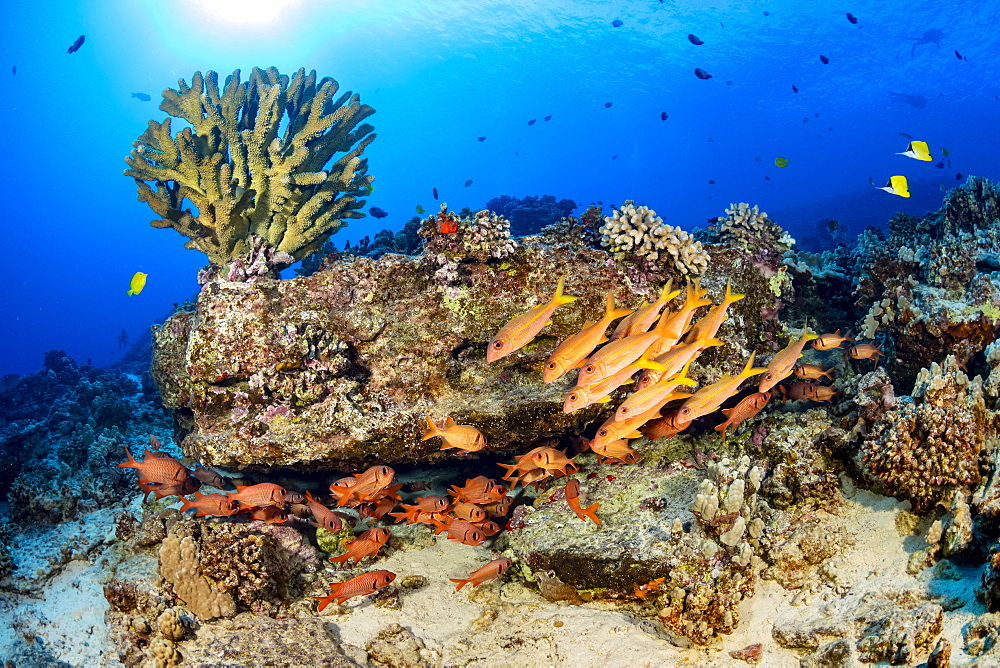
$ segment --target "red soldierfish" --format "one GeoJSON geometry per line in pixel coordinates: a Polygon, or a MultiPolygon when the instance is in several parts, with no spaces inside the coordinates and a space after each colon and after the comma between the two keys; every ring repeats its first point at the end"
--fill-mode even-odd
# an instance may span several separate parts
{"type": "Polygon", "coordinates": [[[756,392],[745,397],[734,407],[721,410],[727,416],[727,420],[723,423],[715,427],[715,431],[722,431],[721,437],[725,439],[726,432],[729,427],[735,428],[743,422],[756,416],[767,404],[772,394],[771,390],[766,392],[756,392]]]}
{"type": "Polygon", "coordinates": [[[376,570],[361,575],[341,583],[329,583],[331,594],[321,597],[313,597],[320,601],[317,611],[322,612],[329,603],[335,600],[339,605],[352,597],[369,595],[386,587],[395,580],[397,574],[384,570],[376,570]]]}
{"type": "Polygon", "coordinates": [[[504,326],[488,344],[486,358],[488,362],[493,362],[519,349],[531,341],[550,321],[552,315],[558,306],[575,301],[577,297],[565,296],[563,292],[565,277],[559,279],[555,294],[550,302],[533,307],[525,313],[515,317],[504,326]]]}
{"type": "Polygon", "coordinates": [[[509,569],[512,564],[512,560],[508,558],[500,558],[489,562],[480,568],[472,572],[467,579],[460,579],[450,578],[450,581],[458,583],[455,590],[458,591],[466,584],[470,583],[475,587],[485,582],[499,578],[509,569]]]}
{"type": "Polygon", "coordinates": [[[285,489],[278,485],[271,483],[260,483],[252,486],[235,485],[238,491],[236,494],[228,494],[229,499],[240,503],[240,508],[247,508],[267,506],[282,507],[287,493],[285,489]]]}
{"type": "Polygon", "coordinates": [[[485,437],[477,428],[471,425],[459,425],[450,417],[446,417],[444,429],[439,429],[430,418],[426,417],[427,427],[421,440],[427,440],[434,437],[440,436],[442,440],[441,450],[455,448],[467,452],[476,452],[485,448],[487,444],[485,437]]]}
{"type": "Polygon", "coordinates": [[[596,502],[587,508],[582,508],[580,501],[580,485],[578,479],[573,479],[565,486],[565,498],[569,506],[580,519],[585,521],[588,519],[599,525],[601,522],[595,513],[600,504],[596,502]]]}
{"type": "Polygon", "coordinates": [[[236,504],[229,499],[227,495],[223,494],[211,494],[205,495],[198,492],[194,492],[195,500],[191,501],[181,495],[183,503],[180,509],[181,513],[193,508],[196,510],[195,517],[208,516],[231,516],[237,511],[236,504]]]}

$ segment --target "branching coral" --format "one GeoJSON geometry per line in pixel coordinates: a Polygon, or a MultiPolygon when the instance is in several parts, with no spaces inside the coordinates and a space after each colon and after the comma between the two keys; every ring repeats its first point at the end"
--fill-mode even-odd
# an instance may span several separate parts
{"type": "Polygon", "coordinates": [[[790,249],[795,242],[786,232],[755,205],[751,208],[748,203],[730,204],[730,208],[725,210],[727,217],[718,219],[709,230],[713,241],[729,243],[744,247],[755,247],[763,245],[785,251],[790,249]]]}
{"type": "Polygon", "coordinates": [[[920,372],[912,394],[920,403],[902,402],[885,412],[861,447],[861,459],[868,473],[882,482],[889,493],[909,498],[918,512],[924,512],[937,502],[945,499],[955,489],[967,490],[980,482],[979,457],[985,445],[988,422],[981,378],[977,377],[971,381],[958,367],[955,357],[949,355],[943,367],[935,363],[920,372]]]}
{"type": "Polygon", "coordinates": [[[615,209],[611,216],[606,217],[604,225],[600,229],[602,246],[609,249],[616,259],[623,259],[629,254],[655,262],[672,258],[675,267],[684,274],[701,275],[707,268],[710,257],[692,236],[678,227],[665,225],[656,212],[644,206],[636,207],[633,201],[627,200],[620,209],[615,209]]]}
{"type": "Polygon", "coordinates": [[[363,197],[374,178],[367,175],[367,160],[359,157],[375,137],[372,126],[361,122],[376,111],[348,92],[334,99],[340,85],[329,76],[317,82],[316,72],[299,69],[291,79],[271,67],[266,70],[254,69],[248,81],[240,82],[240,70],[227,77],[221,95],[216,72],[194,73],[190,87],[182,79],[177,89],[166,89],[160,109],[191,124],[173,135],[169,118],[162,122],[150,121],[148,129],[134,142],[125,174],[136,179],[139,200],[147,203],[161,218],[150,223],[157,228],[173,228],[190,239],[184,246],[205,252],[212,263],[220,266],[250,251],[251,235],[259,235],[267,244],[299,260],[316,251],[329,236],[345,225],[344,218],[362,218],[363,197]],[[185,209],[185,200],[195,207],[185,209]]]}

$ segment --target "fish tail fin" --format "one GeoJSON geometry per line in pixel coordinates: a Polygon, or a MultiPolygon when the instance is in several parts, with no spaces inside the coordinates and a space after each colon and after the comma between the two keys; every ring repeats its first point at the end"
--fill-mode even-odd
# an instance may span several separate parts
{"type": "Polygon", "coordinates": [[[449,580],[453,582],[458,583],[456,587],[456,591],[460,591],[464,585],[471,583],[473,579],[460,579],[450,578],[449,580]]]}
{"type": "Polygon", "coordinates": [[[757,368],[753,367],[756,351],[754,350],[740,375],[744,377],[751,377],[768,370],[765,368],[757,368]]]}
{"type": "Polygon", "coordinates": [[[747,295],[743,294],[733,293],[731,290],[731,279],[727,280],[726,293],[724,298],[723,303],[730,304],[736,301],[743,299],[747,295]]]}
{"type": "Polygon", "coordinates": [[[194,503],[186,498],[185,496],[179,496],[183,503],[179,511],[182,513],[194,507],[194,503]]]}
{"type": "Polygon", "coordinates": [[[319,601],[317,612],[321,612],[332,602],[335,597],[334,595],[329,595],[327,596],[314,596],[311,597],[319,601]]]}
{"type": "Polygon", "coordinates": [[[694,359],[690,359],[684,366],[672,379],[672,382],[682,385],[692,386],[697,385],[697,383],[686,376],[694,359]]]}
{"type": "MultiPolygon", "coordinates": [[[[727,421],[720,424],[715,427],[714,430],[721,431],[721,438],[724,442],[726,435],[729,426],[731,426],[727,418],[727,421]]],[[[727,410],[731,410],[732,409],[728,409],[721,411],[728,416],[727,410]]]]}
{"type": "Polygon", "coordinates": [[[663,302],[668,302],[670,301],[680,294],[680,290],[673,290],[673,279],[670,278],[662,289],[659,300],[663,302]]]}
{"type": "Polygon", "coordinates": [[[640,369],[652,369],[661,371],[665,371],[667,368],[662,364],[649,358],[649,353],[647,350],[637,361],[625,368],[640,369]]]}
{"type": "Polygon", "coordinates": [[[555,294],[549,305],[556,306],[574,301],[578,298],[577,297],[569,296],[563,294],[565,280],[565,276],[559,278],[555,294]]]}
{"type": "Polygon", "coordinates": [[[329,558],[329,561],[341,564],[345,563],[351,555],[350,552],[345,553],[345,554],[329,558]]]}
{"type": "Polygon", "coordinates": [[[581,508],[582,514],[599,526],[601,522],[596,514],[596,510],[598,509],[600,503],[596,502],[587,508],[581,508]]]}
{"type": "Polygon", "coordinates": [[[431,518],[431,521],[435,528],[434,535],[437,535],[448,530],[448,526],[446,524],[435,518],[431,518]]]}
{"type": "Polygon", "coordinates": [[[125,449],[128,460],[127,462],[119,464],[118,467],[131,468],[138,468],[139,462],[134,458],[129,449],[126,446],[125,449]]]}
{"type": "Polygon", "coordinates": [[[632,311],[628,309],[615,309],[615,302],[613,293],[609,290],[607,297],[605,315],[605,319],[610,321],[622,317],[626,316],[632,313],[632,311]]]}
{"type": "Polygon", "coordinates": [[[844,338],[844,341],[848,341],[855,342],[856,340],[857,339],[851,338],[852,330],[853,329],[848,329],[848,330],[844,338]]]}
{"type": "Polygon", "coordinates": [[[424,433],[421,438],[421,440],[427,440],[436,436],[440,436],[441,432],[440,430],[429,417],[425,417],[427,427],[424,433]]]}

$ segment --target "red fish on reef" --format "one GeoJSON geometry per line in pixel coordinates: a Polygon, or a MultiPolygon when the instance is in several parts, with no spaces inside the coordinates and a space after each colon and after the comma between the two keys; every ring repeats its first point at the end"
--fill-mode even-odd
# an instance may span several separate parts
{"type": "Polygon", "coordinates": [[[180,509],[182,513],[193,508],[196,510],[195,517],[208,516],[232,516],[238,509],[235,503],[231,501],[227,495],[223,494],[209,494],[205,495],[195,491],[193,501],[181,496],[183,503],[180,509]]]}
{"type": "Polygon", "coordinates": [[[235,485],[238,490],[236,494],[228,494],[230,500],[239,502],[241,508],[250,508],[268,506],[283,507],[287,491],[282,487],[272,483],[260,483],[252,486],[235,485]]]}
{"type": "Polygon", "coordinates": [[[468,578],[462,579],[450,578],[450,581],[457,583],[456,591],[461,590],[463,586],[471,583],[474,588],[485,582],[499,578],[509,569],[512,564],[512,560],[508,558],[500,558],[491,561],[471,573],[468,578]]]}
{"type": "Polygon", "coordinates": [[[342,564],[352,558],[357,564],[366,557],[376,555],[381,548],[385,545],[391,535],[388,529],[384,528],[373,528],[364,532],[347,545],[347,551],[345,554],[330,558],[330,561],[342,564]]]}
{"type": "Polygon", "coordinates": [[[730,426],[735,428],[745,421],[754,417],[766,406],[772,395],[772,391],[753,393],[745,397],[737,403],[734,407],[722,410],[728,419],[725,422],[715,427],[715,431],[722,431],[721,437],[725,439],[726,432],[730,426]]]}
{"type": "Polygon", "coordinates": [[[877,356],[884,356],[884,353],[878,348],[868,343],[862,343],[846,349],[844,358],[849,357],[856,360],[869,359],[874,359],[877,361],[877,356]]]}
{"type": "Polygon", "coordinates": [[[141,483],[159,483],[165,485],[181,484],[187,479],[189,472],[182,464],[165,453],[146,450],[144,458],[141,462],[134,459],[130,451],[126,448],[128,461],[118,465],[119,467],[136,469],[141,483]]]}
{"type": "Polygon", "coordinates": [[[451,505],[446,497],[438,495],[430,495],[425,497],[418,497],[415,505],[402,504],[403,512],[389,514],[398,522],[405,519],[407,524],[424,523],[431,523],[432,519],[443,520],[451,505]]]}
{"type": "Polygon", "coordinates": [[[444,429],[439,429],[430,418],[426,417],[427,428],[422,436],[421,441],[440,436],[442,440],[441,450],[455,448],[467,452],[476,452],[484,449],[487,445],[486,439],[478,429],[471,425],[458,425],[450,416],[445,418],[445,425],[444,429]]]}
{"type": "Polygon", "coordinates": [[[317,611],[321,612],[334,600],[340,605],[352,597],[369,595],[385,588],[395,580],[397,574],[384,570],[375,570],[361,575],[341,583],[329,583],[331,594],[321,597],[312,597],[320,601],[317,611]]]}
{"type": "Polygon", "coordinates": [[[374,465],[361,474],[354,474],[355,483],[348,483],[344,480],[337,481],[330,486],[331,493],[338,497],[338,507],[362,503],[377,498],[379,492],[391,485],[395,475],[394,470],[387,466],[374,465]]]}
{"type": "Polygon", "coordinates": [[[587,508],[582,508],[580,501],[580,485],[578,479],[573,479],[565,486],[565,498],[569,506],[580,519],[585,521],[589,519],[600,526],[600,519],[597,517],[596,512],[600,504],[596,502],[587,508]]]}
{"type": "Polygon", "coordinates": [[[852,338],[850,329],[845,336],[841,336],[839,328],[832,334],[828,333],[820,335],[817,339],[812,342],[812,347],[817,350],[824,351],[840,348],[841,344],[846,341],[854,342],[856,340],[852,338]]]}
{"type": "Polygon", "coordinates": [[[305,496],[310,510],[315,521],[309,523],[314,526],[322,528],[334,533],[341,530],[343,524],[339,515],[314,499],[309,491],[306,491],[305,496]]]}
{"type": "Polygon", "coordinates": [[[471,546],[477,546],[482,544],[485,540],[485,534],[481,529],[470,523],[465,521],[448,518],[445,522],[433,520],[436,535],[446,531],[449,539],[458,541],[471,546]]]}
{"type": "Polygon", "coordinates": [[[452,486],[448,490],[450,495],[454,497],[456,502],[466,501],[477,504],[486,504],[503,501],[508,493],[508,489],[485,476],[478,476],[472,479],[467,479],[464,487],[452,486]]]}
{"type": "Polygon", "coordinates": [[[288,514],[284,509],[274,506],[264,506],[260,507],[254,507],[248,508],[238,511],[239,514],[247,514],[251,519],[268,523],[276,524],[285,522],[288,518],[288,514]]]}

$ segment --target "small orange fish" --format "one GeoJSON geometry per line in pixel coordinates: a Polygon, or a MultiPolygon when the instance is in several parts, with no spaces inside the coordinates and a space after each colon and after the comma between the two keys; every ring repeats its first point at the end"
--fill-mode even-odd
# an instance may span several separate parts
{"type": "Polygon", "coordinates": [[[482,530],[486,537],[492,537],[500,532],[501,528],[498,524],[489,520],[486,520],[474,523],[472,524],[482,530]]]}
{"type": "Polygon", "coordinates": [[[267,506],[283,507],[287,491],[282,487],[272,483],[261,483],[251,486],[235,485],[238,491],[236,494],[228,494],[229,500],[238,502],[241,508],[251,508],[267,506]]]}
{"type": "Polygon", "coordinates": [[[680,290],[672,290],[673,279],[669,279],[662,289],[659,298],[651,304],[647,305],[645,303],[615,329],[610,341],[615,341],[630,335],[648,332],[664,307],[673,299],[680,294],[680,290]]]}
{"type": "Polygon", "coordinates": [[[452,511],[455,518],[473,523],[478,523],[486,520],[486,511],[472,503],[466,502],[462,502],[455,505],[452,511]]]}
{"type": "Polygon", "coordinates": [[[628,439],[619,439],[605,444],[601,444],[595,448],[593,442],[589,442],[589,448],[602,459],[602,463],[608,463],[608,460],[613,460],[619,463],[623,463],[627,460],[637,460],[640,453],[628,446],[628,439]]]}
{"type": "Polygon", "coordinates": [[[714,338],[725,319],[727,309],[731,304],[744,298],[744,294],[731,293],[731,280],[728,280],[724,300],[709,310],[707,314],[691,327],[686,336],[686,341],[694,341],[698,339],[710,339],[714,338]]]}
{"type": "Polygon", "coordinates": [[[677,434],[685,430],[692,422],[688,421],[678,424],[677,420],[677,416],[679,409],[664,414],[662,418],[647,423],[642,429],[643,433],[648,439],[653,440],[664,438],[671,438],[677,434]]]}
{"type": "Polygon", "coordinates": [[[761,393],[771,389],[782,380],[792,374],[792,370],[798,358],[802,356],[802,350],[808,341],[816,339],[817,335],[809,332],[807,325],[803,330],[802,337],[797,341],[791,338],[788,345],[772,357],[761,380],[758,388],[761,393]]]}
{"type": "Polygon", "coordinates": [[[482,530],[470,523],[460,520],[449,518],[444,522],[433,519],[436,535],[446,531],[449,539],[458,541],[471,546],[477,546],[482,544],[485,540],[485,535],[482,530]]]}
{"type": "Polygon", "coordinates": [[[309,523],[314,526],[320,527],[334,533],[341,530],[343,525],[340,517],[336,513],[317,501],[311,496],[311,492],[306,491],[305,496],[310,510],[315,521],[309,523]]]}
{"type": "Polygon", "coordinates": [[[512,501],[510,497],[506,497],[502,500],[487,504],[482,506],[489,516],[494,517],[502,517],[508,515],[512,501]]]}
{"type": "Polygon", "coordinates": [[[485,582],[499,578],[509,569],[512,564],[512,560],[508,558],[499,558],[489,562],[480,568],[474,571],[465,579],[460,579],[450,578],[450,581],[458,583],[455,590],[458,591],[465,585],[471,583],[474,588],[485,582]]]}
{"type": "Polygon", "coordinates": [[[486,504],[504,500],[509,490],[492,479],[485,476],[478,476],[472,479],[467,479],[464,488],[454,485],[449,488],[449,493],[457,502],[466,501],[477,504],[486,504]]]}
{"type": "Polygon", "coordinates": [[[652,406],[644,412],[629,418],[616,422],[614,414],[598,429],[590,446],[596,451],[607,444],[620,439],[638,438],[643,435],[637,430],[651,420],[661,417],[659,409],[675,397],[669,396],[662,399],[661,404],[652,406]]]}
{"type": "Polygon", "coordinates": [[[369,595],[386,587],[395,580],[397,574],[384,570],[377,570],[368,572],[342,583],[329,583],[331,594],[321,597],[312,597],[320,601],[317,612],[322,612],[329,603],[335,600],[339,605],[352,597],[369,595]]]}
{"type": "Polygon", "coordinates": [[[657,328],[664,333],[650,349],[651,357],[656,357],[665,353],[673,347],[687,331],[694,313],[699,307],[710,305],[712,301],[704,298],[708,291],[702,291],[697,279],[693,287],[688,283],[685,301],[678,311],[663,314],[657,328]]]}
{"type": "MultiPolygon", "coordinates": [[[[700,389],[688,398],[681,407],[674,421],[677,426],[681,426],[697,418],[708,414],[719,408],[723,403],[736,393],[744,380],[768,371],[764,368],[753,367],[755,356],[755,351],[750,357],[745,367],[738,375],[724,376],[718,381],[700,389]]],[[[786,375],[791,373],[790,367],[786,375]]]]}
{"type": "Polygon", "coordinates": [[[516,351],[531,341],[548,324],[553,313],[561,305],[575,301],[576,297],[567,296],[563,294],[565,277],[560,277],[554,296],[550,302],[533,307],[526,312],[510,320],[496,335],[488,344],[486,358],[488,363],[493,362],[516,351]]]}
{"type": "Polygon", "coordinates": [[[706,347],[723,346],[724,342],[716,338],[710,339],[699,339],[691,342],[677,345],[653,359],[664,368],[648,370],[642,375],[636,387],[637,391],[645,389],[650,386],[669,376],[673,375],[699,356],[706,347]]]}
{"type": "Polygon", "coordinates": [[[610,394],[620,387],[633,382],[631,378],[636,372],[635,368],[626,367],[617,373],[593,384],[585,386],[577,386],[568,394],[563,407],[563,413],[570,413],[595,403],[610,403],[610,394]]]}
{"type": "Polygon", "coordinates": [[[548,470],[560,470],[564,471],[571,467],[576,467],[572,459],[566,457],[565,452],[557,450],[553,448],[543,446],[535,449],[529,453],[530,459],[535,468],[540,468],[548,470]]]}
{"type": "Polygon", "coordinates": [[[605,314],[601,321],[585,323],[581,331],[563,341],[550,357],[543,372],[543,382],[548,383],[558,379],[570,369],[580,366],[598,345],[608,340],[605,335],[608,326],[616,319],[629,314],[630,310],[616,310],[613,293],[608,292],[605,314]]]}
{"type": "Polygon", "coordinates": [[[427,428],[420,440],[426,440],[438,436],[443,440],[441,450],[456,448],[466,452],[476,452],[485,448],[487,444],[485,437],[477,428],[471,425],[459,425],[450,417],[446,417],[444,429],[440,429],[426,416],[427,428]]]}
{"type": "Polygon", "coordinates": [[[582,508],[580,501],[580,485],[578,479],[573,479],[565,486],[565,498],[569,506],[580,519],[585,521],[589,519],[600,526],[600,520],[595,513],[600,504],[596,502],[587,508],[582,508]]]}
{"type": "Polygon", "coordinates": [[[147,482],[153,482],[169,485],[182,483],[187,479],[189,472],[182,464],[165,453],[161,452],[151,452],[147,448],[143,461],[139,462],[133,458],[130,451],[126,448],[127,462],[119,464],[119,467],[136,469],[139,476],[140,483],[147,482]]]}
{"type": "Polygon", "coordinates": [[[398,522],[405,519],[407,524],[424,523],[430,523],[432,516],[441,520],[451,507],[450,501],[446,497],[438,495],[430,495],[425,497],[418,497],[414,505],[402,504],[403,512],[390,514],[398,522]]]}
{"type": "Polygon", "coordinates": [[[724,441],[726,432],[729,427],[736,427],[743,422],[756,416],[767,404],[772,394],[772,391],[753,393],[745,397],[737,403],[734,407],[722,410],[723,414],[727,416],[727,420],[723,423],[715,427],[715,430],[722,432],[721,436],[724,441]]]}
{"type": "Polygon", "coordinates": [[[382,528],[373,528],[364,532],[346,545],[347,553],[329,558],[331,562],[342,564],[351,559],[357,564],[366,557],[376,555],[388,540],[390,533],[388,529],[382,528]]]}
{"type": "Polygon", "coordinates": [[[840,347],[843,342],[848,341],[856,341],[851,336],[850,329],[845,336],[840,336],[840,328],[834,334],[822,334],[811,344],[814,349],[824,351],[835,349],[840,347]]]}
{"type": "Polygon", "coordinates": [[[799,382],[793,384],[789,387],[779,386],[784,401],[793,401],[808,400],[816,402],[823,401],[830,401],[837,393],[834,388],[820,385],[812,382],[799,382]]]}
{"type": "Polygon", "coordinates": [[[268,523],[276,524],[285,522],[288,518],[287,512],[281,508],[274,506],[263,506],[261,507],[248,507],[237,512],[240,514],[247,514],[251,519],[268,523]]]}
{"type": "Polygon", "coordinates": [[[794,367],[793,371],[796,377],[808,380],[816,380],[825,377],[832,381],[834,378],[833,374],[835,369],[824,370],[821,365],[809,364],[799,364],[794,367]]]}
{"type": "Polygon", "coordinates": [[[395,474],[394,470],[390,467],[382,465],[374,465],[361,474],[353,474],[356,480],[353,484],[345,483],[344,479],[331,484],[330,491],[339,496],[338,507],[343,507],[354,502],[361,503],[372,499],[382,490],[392,484],[395,474]]]}
{"type": "Polygon", "coordinates": [[[679,373],[650,386],[635,392],[619,405],[614,416],[614,421],[621,421],[646,411],[653,406],[662,406],[664,398],[668,396],[677,396],[674,391],[679,385],[696,386],[696,382],[685,377],[690,366],[690,360],[679,373]]]}
{"type": "Polygon", "coordinates": [[[237,510],[236,504],[229,499],[227,495],[223,494],[202,494],[199,492],[194,492],[195,500],[191,501],[181,495],[183,503],[180,509],[182,513],[193,508],[196,510],[195,517],[208,516],[232,516],[237,510]]]}
{"type": "Polygon", "coordinates": [[[869,343],[857,344],[859,345],[852,346],[845,351],[845,355],[857,360],[868,359],[877,359],[878,356],[884,356],[884,353],[878,348],[869,343]]]}
{"type": "Polygon", "coordinates": [[[660,577],[646,584],[640,586],[635,589],[634,594],[635,597],[642,599],[651,592],[659,591],[661,584],[665,581],[665,577],[660,577]]]}
{"type": "Polygon", "coordinates": [[[161,499],[173,495],[181,497],[195,493],[201,487],[202,483],[196,478],[190,476],[180,483],[162,483],[139,481],[139,487],[145,491],[143,502],[145,502],[150,492],[154,493],[155,499],[161,499]]]}

